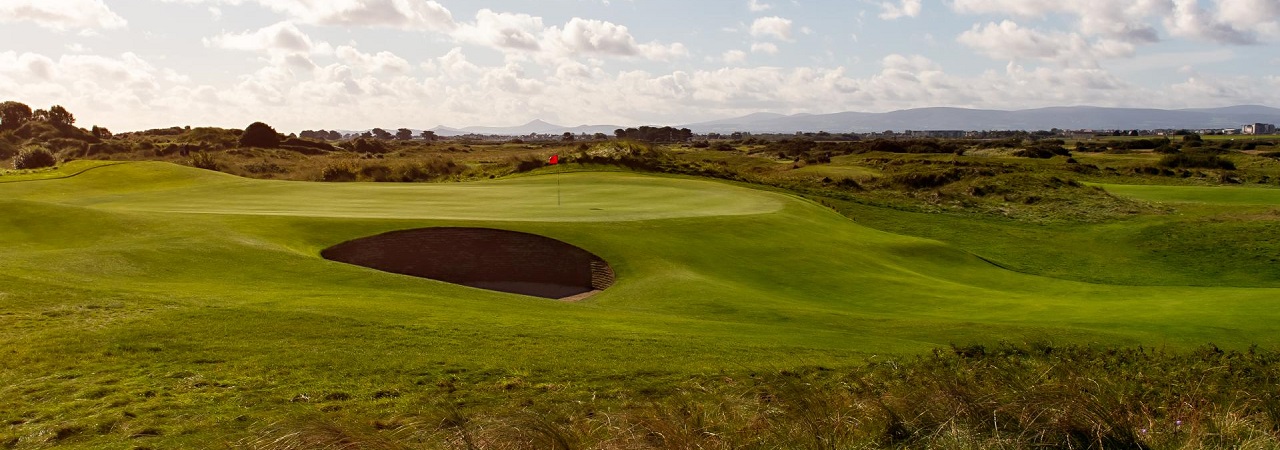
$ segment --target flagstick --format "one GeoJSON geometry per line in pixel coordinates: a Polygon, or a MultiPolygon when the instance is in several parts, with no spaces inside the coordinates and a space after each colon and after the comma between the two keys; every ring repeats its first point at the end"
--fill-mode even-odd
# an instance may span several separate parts
{"type": "Polygon", "coordinates": [[[560,178],[559,173],[563,172],[558,170],[556,178],[557,184],[557,206],[561,206],[561,197],[560,178]]]}

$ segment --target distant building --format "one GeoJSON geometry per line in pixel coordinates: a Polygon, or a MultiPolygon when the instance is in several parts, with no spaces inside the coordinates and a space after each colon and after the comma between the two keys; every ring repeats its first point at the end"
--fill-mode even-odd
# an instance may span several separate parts
{"type": "Polygon", "coordinates": [[[1253,124],[1247,124],[1242,126],[1241,130],[1241,134],[1248,135],[1267,135],[1276,133],[1276,127],[1272,124],[1255,123],[1253,124]]]}
{"type": "Polygon", "coordinates": [[[932,138],[962,138],[966,136],[966,132],[961,130],[925,130],[923,131],[909,131],[906,133],[913,137],[932,138]]]}

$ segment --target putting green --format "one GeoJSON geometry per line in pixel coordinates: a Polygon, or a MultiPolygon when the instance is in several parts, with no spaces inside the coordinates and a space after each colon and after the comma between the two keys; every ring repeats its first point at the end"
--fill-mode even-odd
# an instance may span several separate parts
{"type": "Polygon", "coordinates": [[[568,173],[484,182],[455,184],[318,183],[252,180],[161,163],[148,162],[99,166],[67,178],[46,180],[38,184],[13,183],[5,187],[16,195],[34,199],[113,210],[177,213],[256,215],[346,218],[481,220],[498,221],[622,221],[770,213],[781,209],[785,196],[705,181],[614,173],[568,173]]]}
{"type": "Polygon", "coordinates": [[[1202,203],[1232,205],[1280,205],[1280,189],[1253,187],[1232,186],[1218,187],[1196,186],[1138,185],[1094,184],[1114,194],[1135,199],[1150,201],[1178,203],[1202,203]]]}

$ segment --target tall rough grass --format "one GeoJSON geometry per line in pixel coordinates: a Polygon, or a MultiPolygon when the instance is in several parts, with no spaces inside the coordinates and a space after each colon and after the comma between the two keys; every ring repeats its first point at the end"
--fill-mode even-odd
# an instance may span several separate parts
{"type": "Polygon", "coordinates": [[[262,449],[325,448],[465,449],[776,449],[935,448],[1010,449],[1035,448],[1112,449],[1280,448],[1280,353],[1252,349],[1246,352],[1224,351],[1211,345],[1187,353],[1137,348],[1056,347],[1047,345],[1001,345],[996,348],[955,347],[912,359],[871,362],[850,371],[812,368],[695,378],[662,398],[606,404],[568,402],[535,408],[450,410],[388,424],[317,424],[265,427],[257,437],[240,444],[262,449]]]}

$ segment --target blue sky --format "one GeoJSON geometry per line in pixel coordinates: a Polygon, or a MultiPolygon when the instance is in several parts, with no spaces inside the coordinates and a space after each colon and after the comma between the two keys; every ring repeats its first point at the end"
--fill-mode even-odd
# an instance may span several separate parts
{"type": "Polygon", "coordinates": [[[0,100],[18,100],[38,108],[60,103],[76,113],[81,125],[99,124],[117,131],[184,125],[242,126],[260,119],[283,130],[490,125],[513,125],[540,119],[562,124],[682,124],[764,111],[790,114],[890,110],[934,106],[1010,109],[1079,105],[1179,108],[1256,104],[1280,107],[1280,0],[861,0],[839,1],[773,0],[674,1],[670,0],[547,0],[539,2],[423,0],[0,0],[0,100]]]}

